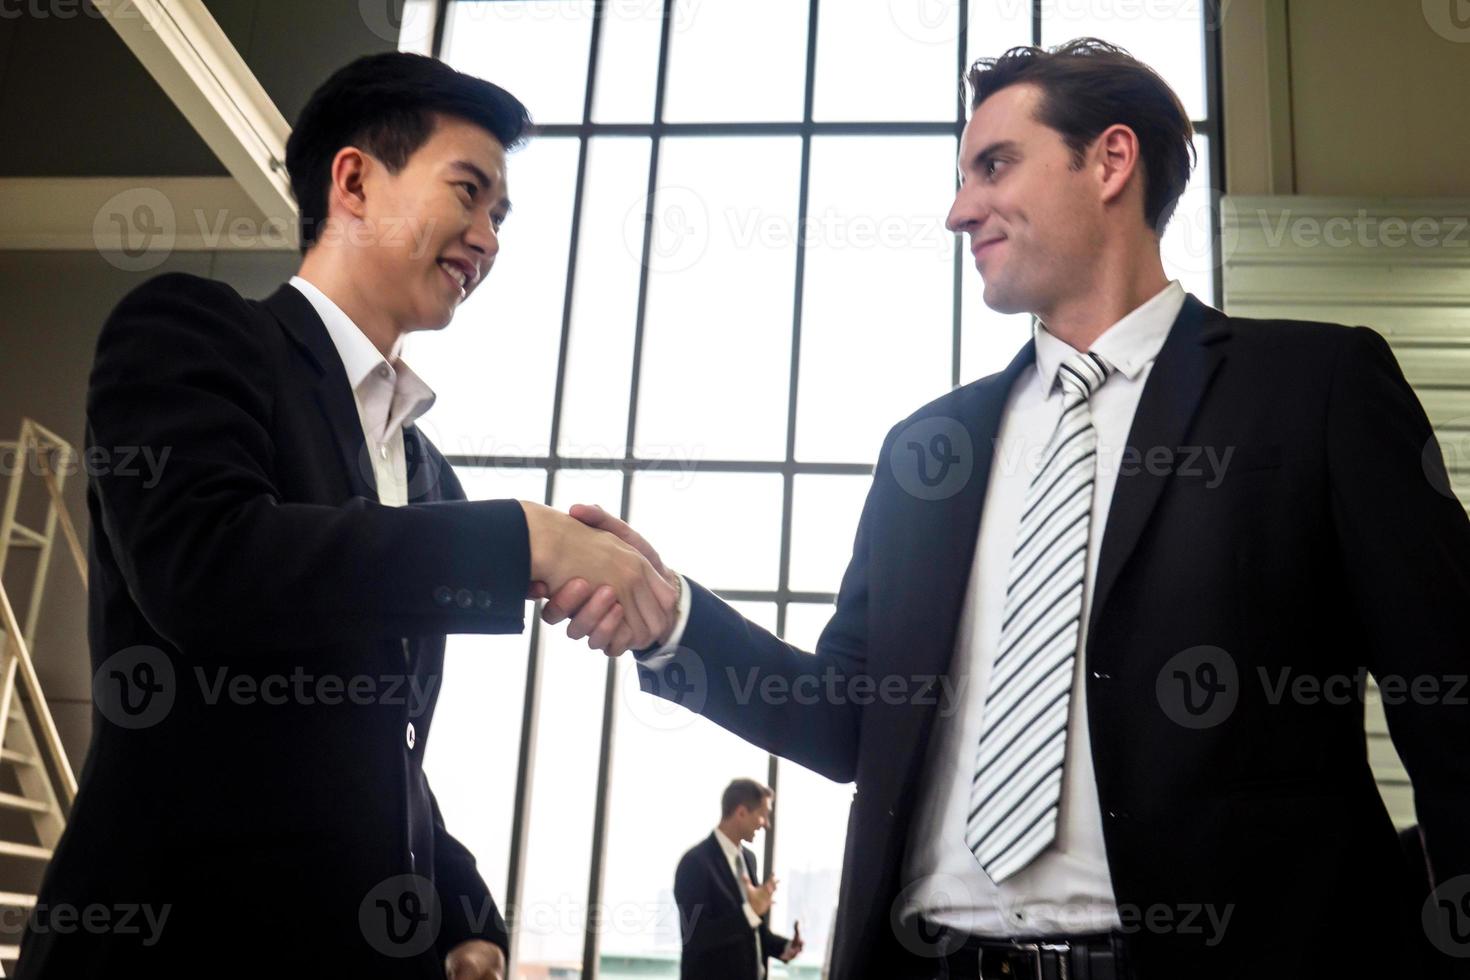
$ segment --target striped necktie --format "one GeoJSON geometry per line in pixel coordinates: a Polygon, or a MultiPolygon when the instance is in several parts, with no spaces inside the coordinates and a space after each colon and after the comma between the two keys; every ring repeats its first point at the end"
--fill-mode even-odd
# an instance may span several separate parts
{"type": "Polygon", "coordinates": [[[1009,571],[1000,640],[984,706],[965,840],[990,878],[998,883],[1021,869],[1054,840],[1059,808],[1070,696],[1079,637],[1096,465],[1096,438],[1087,401],[1115,369],[1095,353],[1074,353],[1060,366],[1055,384],[1063,390],[1063,412],[1043,454],[1044,463],[1029,485],[1009,571]]]}

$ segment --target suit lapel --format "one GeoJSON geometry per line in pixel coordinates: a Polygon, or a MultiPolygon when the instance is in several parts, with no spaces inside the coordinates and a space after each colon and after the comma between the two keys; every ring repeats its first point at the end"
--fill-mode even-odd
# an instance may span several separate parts
{"type": "Polygon", "coordinates": [[[281,286],[264,304],[287,330],[317,370],[317,382],[313,394],[332,431],[336,451],[345,469],[353,494],[375,500],[379,499],[374,470],[368,455],[354,396],[339,354],[318,314],[306,297],[288,283],[281,286]]]}
{"type": "Polygon", "coordinates": [[[733,870],[729,864],[722,846],[712,831],[706,841],[705,856],[711,867],[716,882],[738,907],[744,903],[744,899],[740,896],[733,874],[733,870]]]}
{"type": "Polygon", "coordinates": [[[919,502],[910,509],[915,518],[896,530],[909,541],[900,547],[909,559],[900,579],[910,582],[903,601],[918,613],[906,621],[933,624],[938,627],[906,636],[891,648],[903,651],[905,672],[935,677],[948,671],[954,652],[957,629],[978,542],[979,526],[993,461],[996,438],[1009,394],[1019,374],[1035,363],[1034,341],[1028,341],[1003,371],[988,382],[972,386],[954,409],[971,442],[972,472],[959,491],[944,500],[919,502]]]}
{"type": "MultiPolygon", "coordinates": [[[[1182,445],[1207,387],[1226,354],[1223,342],[1231,333],[1225,316],[1188,294],[1144,385],[1126,444],[1124,460],[1144,461],[1151,448],[1160,447],[1175,451],[1182,445]]],[[[1135,465],[1120,467],[1102,541],[1089,620],[1089,635],[1095,635],[1094,627],[1123,568],[1146,527],[1170,474],[1150,471],[1155,467],[1135,465]]]]}

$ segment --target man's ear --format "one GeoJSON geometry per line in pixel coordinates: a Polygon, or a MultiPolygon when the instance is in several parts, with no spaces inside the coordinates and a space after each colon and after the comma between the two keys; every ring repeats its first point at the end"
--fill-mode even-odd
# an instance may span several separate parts
{"type": "Polygon", "coordinates": [[[366,216],[366,185],[368,173],[373,165],[372,159],[357,147],[347,146],[339,150],[332,162],[329,201],[334,201],[338,207],[352,217],[360,219],[366,216]]]}
{"type": "Polygon", "coordinates": [[[1125,192],[1135,171],[1141,172],[1142,164],[1137,136],[1132,129],[1122,124],[1115,124],[1096,137],[1095,148],[1101,168],[1102,197],[1103,203],[1111,203],[1125,192]]]}

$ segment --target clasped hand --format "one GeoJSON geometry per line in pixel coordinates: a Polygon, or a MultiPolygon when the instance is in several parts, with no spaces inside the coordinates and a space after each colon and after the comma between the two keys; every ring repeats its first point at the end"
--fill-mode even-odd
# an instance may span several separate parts
{"type": "Polygon", "coordinates": [[[657,553],[633,528],[594,505],[575,505],[567,515],[540,504],[523,501],[530,537],[532,583],[528,598],[548,599],[541,618],[550,625],[569,618],[568,635],[572,640],[588,639],[589,646],[614,657],[630,649],[642,649],[665,642],[675,623],[677,596],[677,577],[664,567],[657,553]]]}

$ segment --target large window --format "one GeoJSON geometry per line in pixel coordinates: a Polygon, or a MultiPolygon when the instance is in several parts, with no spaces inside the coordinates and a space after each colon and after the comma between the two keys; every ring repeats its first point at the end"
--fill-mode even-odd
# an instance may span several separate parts
{"type": "MultiPolygon", "coordinates": [[[[958,138],[966,116],[958,82],[969,62],[1013,46],[1094,34],[1127,47],[1162,73],[1195,117],[1200,165],[1163,243],[1167,270],[1208,303],[1218,296],[1216,34],[1205,0],[1052,3],[1013,0],[445,0],[438,53],[453,66],[500,83],[527,102],[541,133],[508,162],[515,213],[503,229],[495,274],[442,333],[412,337],[408,357],[441,395],[421,425],[457,466],[473,496],[597,502],[630,518],[677,568],[713,588],[754,620],[810,650],[829,615],[884,430],[926,400],[1003,367],[1030,336],[1028,318],[993,314],[981,302],[979,276],[942,222],[953,197],[958,138]]],[[[832,932],[850,788],[770,757],[704,720],[639,692],[630,657],[612,661],[541,627],[519,638],[455,638],[428,764],[449,827],[474,851],[515,926],[517,977],[675,977],[680,937],[671,893],[675,862],[719,821],[719,793],[732,777],[751,776],[776,786],[775,820],[754,847],[782,882],[772,919],[779,933],[799,918],[808,952],[772,976],[817,977],[832,932]]]]}

